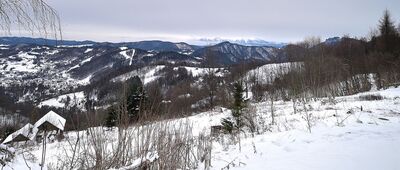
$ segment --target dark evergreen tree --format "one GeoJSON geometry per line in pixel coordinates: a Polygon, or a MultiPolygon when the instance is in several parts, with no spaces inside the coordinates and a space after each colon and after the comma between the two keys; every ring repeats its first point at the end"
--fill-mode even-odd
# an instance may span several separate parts
{"type": "Polygon", "coordinates": [[[395,24],[392,19],[390,14],[388,10],[385,10],[383,16],[379,22],[379,26],[378,27],[380,34],[380,36],[378,38],[378,47],[377,47],[379,51],[392,53],[396,51],[396,41],[398,41],[398,33],[396,29],[395,24]]]}
{"type": "Polygon", "coordinates": [[[105,126],[110,128],[111,127],[112,127],[116,126],[118,117],[117,113],[114,107],[113,106],[111,107],[107,110],[107,115],[106,119],[105,126]]]}
{"type": "Polygon", "coordinates": [[[244,91],[244,88],[242,82],[235,82],[234,85],[234,90],[233,94],[234,100],[232,107],[232,116],[233,120],[226,118],[222,119],[221,123],[224,127],[224,128],[227,132],[231,133],[233,129],[239,129],[243,126],[242,121],[242,113],[246,105],[243,95],[244,91]]]}
{"type": "Polygon", "coordinates": [[[240,128],[242,126],[241,122],[241,118],[243,110],[245,107],[245,101],[243,97],[244,89],[242,82],[235,82],[234,85],[234,93],[233,98],[234,96],[234,101],[232,109],[232,115],[235,120],[236,126],[238,128],[240,128]]]}
{"type": "Polygon", "coordinates": [[[145,107],[147,102],[147,96],[143,87],[142,81],[141,81],[139,77],[135,76],[135,77],[131,79],[128,83],[129,88],[128,86],[127,102],[127,106],[128,114],[131,120],[137,120],[139,117],[139,113],[144,110],[145,107]]]}
{"type": "Polygon", "coordinates": [[[396,35],[397,33],[395,25],[391,18],[390,13],[388,10],[385,10],[383,16],[379,22],[379,28],[380,34],[381,36],[385,36],[396,35]]]}

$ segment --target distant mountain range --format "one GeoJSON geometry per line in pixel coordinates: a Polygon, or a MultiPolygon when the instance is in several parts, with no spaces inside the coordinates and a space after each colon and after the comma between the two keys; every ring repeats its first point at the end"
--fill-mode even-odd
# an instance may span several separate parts
{"type": "Polygon", "coordinates": [[[40,38],[20,37],[0,37],[0,44],[7,45],[18,45],[22,44],[41,45],[53,46],[62,45],[67,45],[71,46],[74,45],[79,45],[94,44],[97,42],[91,41],[84,41],[64,40],[57,40],[40,38]]]}
{"type": "MultiPolygon", "coordinates": [[[[0,88],[7,88],[11,93],[13,98],[23,101],[31,101],[36,97],[44,98],[53,96],[62,93],[103,80],[108,80],[145,67],[160,65],[169,65],[199,67],[226,67],[245,62],[255,62],[260,64],[293,61],[300,60],[295,58],[287,58],[287,48],[299,48],[300,52],[302,47],[295,45],[290,45],[280,48],[272,46],[247,46],[236,43],[224,42],[208,46],[198,46],[185,43],[177,43],[162,41],[148,41],[116,43],[87,41],[60,41],[36,38],[12,37],[1,37],[0,42],[0,88]],[[24,96],[26,92],[26,89],[34,89],[30,91],[31,95],[24,96]]],[[[341,40],[337,38],[326,41],[331,44],[341,40]]]]}
{"type": "Polygon", "coordinates": [[[272,47],[245,46],[228,42],[224,42],[216,45],[203,47],[190,45],[186,43],[177,43],[158,41],[150,41],[119,43],[100,43],[89,41],[60,41],[41,39],[6,37],[8,38],[0,38],[0,82],[0,88],[5,88],[9,90],[15,100],[24,101],[32,101],[38,98],[45,98],[50,97],[99,81],[111,79],[141,68],[158,65],[173,65],[197,67],[224,67],[244,62],[251,62],[268,63],[285,61],[284,57],[280,55],[282,50],[278,48],[272,47]],[[30,95],[25,95],[26,89],[30,89],[30,95]]]}
{"type": "MultiPolygon", "coordinates": [[[[137,48],[145,50],[170,51],[178,51],[183,49],[190,50],[196,50],[202,47],[207,46],[211,46],[225,42],[229,42],[235,44],[246,46],[272,47],[279,48],[286,47],[287,43],[267,41],[260,39],[234,39],[212,38],[201,38],[191,42],[196,45],[189,44],[184,42],[173,43],[166,41],[153,40],[151,41],[127,42],[114,43],[106,42],[97,42],[88,40],[84,41],[66,40],[57,40],[40,38],[20,37],[0,37],[0,44],[9,45],[27,44],[36,45],[43,45],[52,46],[65,45],[70,46],[85,45],[92,44],[90,45],[101,44],[106,44],[110,46],[126,46],[130,48],[137,48]]],[[[340,41],[341,37],[333,37],[325,39],[325,44],[332,44],[340,41]]]]}
{"type": "MultiPolygon", "coordinates": [[[[98,42],[86,40],[87,41],[63,40],[56,40],[40,38],[18,37],[0,37],[0,44],[12,45],[23,44],[47,45],[51,46],[62,45],[70,45],[70,46],[74,45],[101,44],[114,44],[121,45],[123,44],[130,47],[135,48],[139,48],[147,50],[154,49],[159,49],[161,45],[164,48],[169,49],[176,50],[176,47],[171,46],[167,47],[169,42],[156,40],[150,41],[128,42],[115,43],[103,42],[98,42]]],[[[190,45],[186,43],[182,42],[175,44],[181,44],[183,47],[188,45],[193,47],[198,48],[202,46],[209,46],[218,44],[224,42],[228,42],[246,46],[268,46],[278,48],[284,47],[288,43],[282,43],[262,40],[260,39],[238,39],[234,40],[230,39],[214,38],[203,38],[196,40],[192,43],[198,45],[190,45]]]]}
{"type": "MultiPolygon", "coordinates": [[[[104,42],[84,41],[54,40],[39,38],[15,37],[0,37],[0,44],[11,46],[10,50],[15,49],[13,46],[29,45],[46,46],[52,46],[52,48],[63,47],[76,47],[76,48],[90,45],[94,50],[99,48],[112,49],[126,48],[129,49],[135,49],[144,51],[154,57],[148,58],[142,61],[151,61],[151,63],[158,62],[177,62],[175,61],[165,61],[165,59],[172,59],[181,61],[182,57],[187,61],[198,63],[198,62],[211,54],[206,51],[212,51],[215,59],[212,60],[218,65],[228,65],[246,61],[279,62],[284,60],[283,56],[279,55],[281,50],[279,50],[283,45],[273,44],[260,40],[254,40],[250,41],[246,40],[237,41],[238,43],[227,42],[227,41],[218,43],[213,45],[201,46],[192,45],[182,42],[176,43],[156,40],[152,41],[126,42],[116,43],[104,42]],[[244,45],[242,44],[255,44],[253,45],[244,45]]],[[[221,39],[214,39],[213,42],[221,41],[221,39]]],[[[78,54],[82,56],[86,54],[78,54]]]]}
{"type": "Polygon", "coordinates": [[[213,45],[218,44],[224,42],[229,42],[241,45],[248,46],[268,46],[277,48],[281,48],[288,44],[286,43],[284,43],[267,41],[259,39],[232,39],[214,38],[200,38],[202,39],[198,39],[195,43],[205,45],[213,45]]]}

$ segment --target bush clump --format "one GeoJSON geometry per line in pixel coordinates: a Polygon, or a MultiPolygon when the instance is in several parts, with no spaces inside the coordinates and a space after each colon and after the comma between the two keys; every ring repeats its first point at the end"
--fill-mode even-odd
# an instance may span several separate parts
{"type": "Polygon", "coordinates": [[[371,101],[376,100],[382,100],[383,98],[384,97],[379,94],[367,94],[365,95],[360,95],[359,98],[361,100],[371,101]]]}

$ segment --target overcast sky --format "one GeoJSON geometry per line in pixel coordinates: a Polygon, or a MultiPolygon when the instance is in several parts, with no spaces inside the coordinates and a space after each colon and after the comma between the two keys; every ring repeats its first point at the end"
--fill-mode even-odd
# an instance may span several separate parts
{"type": "Polygon", "coordinates": [[[324,38],[347,34],[351,36],[366,36],[377,24],[379,19],[386,8],[390,10],[397,24],[400,20],[400,0],[266,0],[48,0],[49,4],[59,12],[62,22],[64,39],[107,41],[117,42],[122,41],[128,41],[151,40],[156,39],[174,41],[184,41],[189,42],[195,39],[202,38],[250,39],[261,39],[279,42],[293,42],[301,40],[308,36],[320,36],[324,38]]]}

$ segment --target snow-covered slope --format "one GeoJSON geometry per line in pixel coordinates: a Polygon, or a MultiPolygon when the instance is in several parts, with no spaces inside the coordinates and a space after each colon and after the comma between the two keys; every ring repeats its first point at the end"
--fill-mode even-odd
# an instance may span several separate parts
{"type": "Polygon", "coordinates": [[[53,98],[43,101],[39,103],[38,107],[46,106],[50,106],[60,108],[68,108],[76,106],[77,107],[81,109],[84,109],[85,97],[83,92],[75,92],[77,93],[72,93],[63,95],[53,98]]]}
{"type": "Polygon", "coordinates": [[[160,65],[158,66],[153,66],[145,67],[123,74],[112,79],[111,81],[116,82],[122,82],[128,80],[128,79],[133,77],[136,76],[140,77],[144,84],[146,84],[152,81],[153,81],[159,77],[159,75],[157,75],[158,71],[159,71],[165,67],[166,66],[160,65]]]}
{"type": "MultiPolygon", "coordinates": [[[[368,170],[385,169],[396,169],[400,168],[398,157],[400,138],[400,87],[376,92],[370,92],[349,96],[336,98],[336,103],[326,103],[327,99],[307,104],[313,117],[311,133],[308,132],[304,118],[304,111],[299,111],[293,115],[293,108],[289,102],[278,102],[275,106],[277,114],[277,124],[271,127],[270,132],[251,138],[247,138],[241,141],[241,150],[239,150],[239,144],[229,145],[218,142],[214,142],[212,155],[213,169],[229,168],[234,169],[267,169],[280,170],[303,169],[314,170],[325,169],[329,170],[341,169],[345,170],[358,169],[368,170]],[[364,101],[360,99],[360,95],[381,94],[385,99],[377,101],[364,101]]],[[[269,114],[268,103],[257,103],[258,114],[267,121],[271,120],[269,114]]]]}
{"type": "MultiPolygon", "coordinates": [[[[368,92],[350,96],[339,97],[334,99],[322,98],[306,104],[297,103],[296,115],[293,109],[293,103],[281,101],[274,102],[275,124],[270,126],[271,117],[270,110],[271,106],[269,102],[255,103],[251,104],[254,109],[257,122],[263,125],[258,134],[252,135],[248,133],[242,133],[240,142],[233,142],[234,137],[227,135],[222,135],[212,141],[211,169],[272,169],[277,170],[306,169],[310,170],[329,169],[337,169],[350,170],[354,169],[373,170],[380,169],[397,170],[400,166],[398,154],[400,150],[400,88],[392,88],[385,90],[368,92]],[[363,96],[373,94],[382,96],[383,100],[364,100],[363,96]],[[308,112],[311,116],[311,134],[309,131],[304,117],[308,112]]],[[[161,121],[153,124],[168,123],[178,128],[185,124],[190,124],[192,128],[191,135],[196,136],[202,133],[210,133],[211,126],[220,124],[220,120],[229,116],[231,112],[227,109],[222,108],[185,118],[161,121]]],[[[66,150],[62,149],[70,147],[67,141],[48,143],[47,164],[55,165],[66,150]]],[[[103,135],[112,143],[118,134],[116,130],[104,131],[103,135]]],[[[32,146],[30,152],[38,158],[41,154],[41,147],[32,146]]],[[[22,166],[21,157],[17,155],[16,160],[6,168],[22,166]]],[[[66,133],[67,138],[75,139],[76,132],[66,133]]],[[[152,125],[148,124],[138,128],[143,128],[152,125]]],[[[198,169],[203,169],[201,162],[198,169]]],[[[110,144],[108,149],[113,149],[110,144]]]]}
{"type": "MultiPolygon", "coordinates": [[[[336,127],[316,126],[312,134],[299,130],[294,130],[263,135],[241,141],[241,150],[240,152],[237,145],[225,147],[219,144],[214,144],[213,149],[213,169],[219,169],[229,167],[232,169],[252,169],[291,170],[296,169],[319,170],[351,170],[355,169],[370,170],[377,170],[381,169],[394,170],[398,169],[400,165],[398,154],[400,151],[400,130],[400,123],[395,121],[390,123],[379,121],[372,124],[366,123],[357,125],[349,124],[344,127],[336,127]]],[[[368,115],[367,117],[362,116],[361,120],[369,119],[368,115]]]]}
{"type": "Polygon", "coordinates": [[[56,46],[20,45],[11,46],[3,45],[0,50],[0,87],[3,87],[10,92],[11,97],[21,102],[30,101],[38,102],[44,98],[52,97],[71,92],[78,87],[87,85],[94,81],[101,79],[105,76],[112,74],[117,76],[131,70],[145,66],[152,65],[157,62],[174,63],[184,62],[191,63],[198,63],[198,59],[182,54],[175,52],[162,53],[140,50],[123,46],[119,47],[98,45],[96,46],[56,46]]]}
{"type": "Polygon", "coordinates": [[[275,79],[276,78],[281,76],[289,72],[291,68],[291,66],[300,64],[302,63],[294,62],[288,62],[288,63],[268,64],[253,69],[246,73],[245,78],[248,80],[255,79],[261,83],[263,83],[265,84],[273,82],[275,79]]]}
{"type": "Polygon", "coordinates": [[[203,76],[209,73],[210,72],[216,73],[216,76],[224,76],[224,68],[207,68],[195,67],[184,66],[180,67],[174,67],[174,70],[178,70],[179,68],[183,68],[194,77],[203,76]]]}
{"type": "MultiPolygon", "coordinates": [[[[144,84],[146,84],[155,80],[163,75],[159,73],[162,69],[166,67],[165,65],[158,65],[156,66],[150,66],[139,69],[123,74],[112,79],[111,81],[116,82],[122,82],[127,80],[132,77],[136,76],[140,77],[144,84]]],[[[173,70],[176,71],[181,68],[185,69],[186,71],[194,77],[197,77],[202,76],[206,74],[210,71],[216,73],[218,77],[219,76],[223,76],[225,71],[224,68],[203,68],[199,67],[181,66],[180,66],[173,67],[173,70]]]]}

